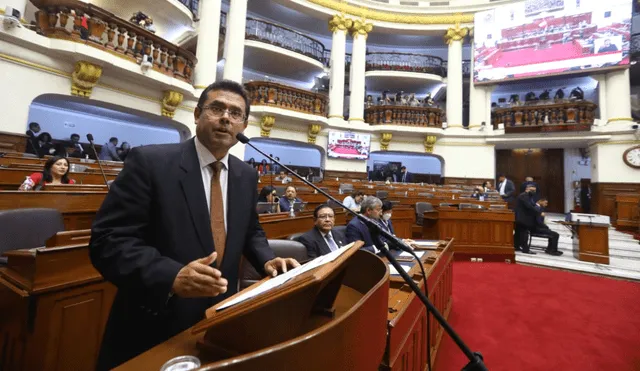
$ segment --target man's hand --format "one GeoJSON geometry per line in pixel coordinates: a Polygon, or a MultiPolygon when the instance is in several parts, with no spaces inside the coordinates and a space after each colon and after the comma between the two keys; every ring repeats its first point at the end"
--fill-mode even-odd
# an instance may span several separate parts
{"type": "Polygon", "coordinates": [[[402,241],[407,245],[413,249],[415,249],[415,241],[411,239],[403,239],[402,241]]]}
{"type": "Polygon", "coordinates": [[[191,262],[180,270],[173,283],[172,292],[178,296],[187,298],[200,297],[214,297],[227,291],[227,280],[223,278],[220,271],[210,266],[217,258],[217,253],[215,252],[208,256],[191,262]]]}
{"type": "Polygon", "coordinates": [[[288,267],[293,268],[300,266],[300,265],[295,259],[291,258],[276,258],[269,261],[264,265],[264,269],[268,276],[276,277],[279,271],[283,272],[287,272],[288,267]]]}

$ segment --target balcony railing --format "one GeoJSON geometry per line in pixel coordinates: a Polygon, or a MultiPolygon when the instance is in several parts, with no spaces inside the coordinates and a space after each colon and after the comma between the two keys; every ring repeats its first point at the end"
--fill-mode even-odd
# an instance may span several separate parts
{"type": "MultiPolygon", "coordinates": [[[[462,73],[464,78],[469,78],[471,73],[471,61],[469,60],[463,60],[462,63],[462,73]]],[[[445,77],[447,76],[448,68],[448,62],[444,60],[443,65],[443,66],[445,70],[445,77]]]]}
{"type": "Polygon", "coordinates": [[[301,33],[273,23],[248,17],[246,21],[246,34],[245,36],[247,40],[256,40],[281,47],[307,56],[323,63],[326,63],[325,58],[325,48],[322,43],[301,33]]]}
{"type": "Polygon", "coordinates": [[[366,71],[373,71],[388,70],[397,71],[414,72],[435,74],[444,77],[445,75],[445,69],[441,58],[434,56],[420,54],[406,53],[396,53],[374,52],[372,53],[367,53],[366,60],[366,71]]]}
{"type": "Polygon", "coordinates": [[[181,3],[187,7],[192,13],[195,19],[199,16],[198,15],[199,4],[200,0],[177,0],[181,3]]]}
{"type": "Polygon", "coordinates": [[[365,122],[374,125],[399,125],[419,127],[427,127],[442,128],[443,110],[436,107],[422,107],[400,106],[381,106],[372,106],[365,109],[365,122]]]}
{"type": "Polygon", "coordinates": [[[590,131],[594,121],[597,105],[591,102],[585,101],[562,101],[509,107],[507,108],[497,108],[492,111],[492,122],[496,130],[499,124],[503,123],[505,128],[505,134],[514,133],[539,132],[562,131],[590,131]]]}
{"type": "Polygon", "coordinates": [[[175,45],[137,25],[124,20],[94,5],[77,0],[32,0],[33,4],[39,9],[36,13],[38,32],[47,37],[68,40],[86,44],[111,53],[135,63],[141,64],[144,54],[152,59],[153,69],[161,73],[192,83],[193,71],[197,60],[192,53],[175,45]],[[85,13],[88,17],[86,24],[87,28],[83,26],[83,20],[85,13]]]}
{"type": "Polygon", "coordinates": [[[328,97],[324,94],[312,92],[272,82],[260,81],[253,81],[245,84],[245,88],[247,89],[252,106],[256,105],[271,106],[293,111],[322,116],[327,116],[328,97]]]}

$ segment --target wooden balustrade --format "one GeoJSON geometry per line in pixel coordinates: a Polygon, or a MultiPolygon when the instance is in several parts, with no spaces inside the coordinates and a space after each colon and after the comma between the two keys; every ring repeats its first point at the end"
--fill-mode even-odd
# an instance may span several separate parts
{"type": "Polygon", "coordinates": [[[281,84],[263,81],[254,81],[244,84],[249,94],[252,106],[259,105],[272,106],[294,111],[316,115],[327,116],[328,97],[324,94],[311,92],[281,84]]]}
{"type": "Polygon", "coordinates": [[[398,125],[442,128],[443,110],[436,107],[422,107],[400,106],[381,105],[379,106],[372,106],[365,109],[365,122],[374,125],[383,125],[387,124],[398,125]]]}
{"type": "Polygon", "coordinates": [[[38,32],[47,37],[74,41],[86,44],[111,53],[138,64],[142,63],[144,54],[148,56],[150,62],[152,57],[152,68],[161,73],[192,83],[194,67],[197,61],[194,55],[190,52],[177,46],[137,25],[120,18],[109,12],[92,4],[77,0],[31,0],[38,9],[36,13],[38,32]],[[88,28],[84,32],[83,19],[84,14],[88,15],[87,24],[88,28]],[[82,37],[86,32],[86,40],[82,37]]]}
{"type": "Polygon", "coordinates": [[[574,102],[564,101],[539,104],[516,106],[505,108],[496,108],[492,113],[492,118],[494,129],[497,129],[498,125],[503,123],[505,128],[505,133],[541,132],[558,131],[590,131],[595,118],[595,112],[597,105],[591,102],[585,101],[576,101],[574,102]]]}

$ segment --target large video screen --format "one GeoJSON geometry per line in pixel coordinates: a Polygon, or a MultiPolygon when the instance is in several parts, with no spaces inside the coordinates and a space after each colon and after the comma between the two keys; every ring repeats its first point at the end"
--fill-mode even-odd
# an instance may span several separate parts
{"type": "Polygon", "coordinates": [[[518,79],[546,75],[583,72],[594,69],[617,68],[629,64],[629,51],[632,9],[632,0],[528,0],[528,1],[500,6],[488,11],[475,13],[474,32],[474,82],[481,84],[510,79],[518,79]]]}
{"type": "Polygon", "coordinates": [[[370,143],[371,135],[349,132],[329,131],[327,155],[332,158],[355,159],[368,159],[370,150],[370,143]]]}

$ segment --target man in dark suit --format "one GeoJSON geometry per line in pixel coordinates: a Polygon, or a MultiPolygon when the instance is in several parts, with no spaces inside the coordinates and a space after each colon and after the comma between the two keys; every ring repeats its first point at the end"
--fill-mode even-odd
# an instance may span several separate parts
{"type": "Polygon", "coordinates": [[[327,204],[320,204],[314,211],[313,217],[315,226],[311,230],[296,238],[295,240],[301,243],[306,247],[309,258],[313,259],[319,256],[324,255],[336,250],[342,246],[346,245],[346,238],[343,232],[334,229],[335,221],[335,214],[333,209],[327,204]]]}
{"type": "Polygon", "coordinates": [[[498,185],[496,189],[499,193],[501,197],[504,201],[508,203],[509,208],[512,209],[513,207],[513,202],[515,199],[514,195],[515,191],[515,187],[513,182],[506,178],[505,174],[500,174],[498,178],[498,185]]]}
{"type": "Polygon", "coordinates": [[[412,174],[410,174],[407,170],[406,166],[402,166],[400,169],[400,172],[398,181],[402,183],[411,183],[412,181],[412,174]]]}
{"type": "Polygon", "coordinates": [[[75,133],[70,136],[70,140],[65,147],[65,150],[69,157],[80,158],[85,158],[86,153],[84,148],[80,142],[80,135],[75,133]]]}
{"type": "Polygon", "coordinates": [[[618,49],[616,45],[611,43],[611,41],[610,39],[606,39],[601,47],[598,49],[598,53],[601,53],[618,51],[618,49]]]}
{"type": "Polygon", "coordinates": [[[540,213],[536,207],[532,196],[535,194],[535,187],[529,186],[526,190],[517,197],[517,202],[515,211],[516,227],[515,225],[514,245],[516,250],[520,249],[523,253],[535,255],[530,249],[528,238],[529,238],[529,233],[536,229],[537,218],[540,213]]]}
{"type": "Polygon", "coordinates": [[[117,152],[118,137],[111,137],[108,142],[103,145],[100,151],[99,156],[99,160],[112,161],[122,161],[117,152]]]}
{"type": "Polygon", "coordinates": [[[118,289],[105,330],[97,366],[99,370],[110,369],[168,339],[203,319],[206,309],[237,292],[240,260],[243,255],[260,273],[273,276],[291,266],[299,266],[295,260],[276,258],[269,246],[256,214],[258,176],[255,171],[241,160],[227,153],[237,142],[236,135],[246,128],[250,108],[247,94],[240,84],[230,81],[221,81],[211,85],[204,90],[195,109],[196,137],[183,143],[137,147],[131,150],[124,168],[112,185],[94,221],[90,245],[90,256],[93,264],[106,280],[116,285],[118,289]]]}
{"type": "Polygon", "coordinates": [[[279,198],[279,203],[281,212],[289,212],[295,203],[302,203],[301,199],[297,198],[297,189],[292,185],[286,186],[284,197],[279,198]]]}
{"type": "Polygon", "coordinates": [[[525,177],[525,181],[521,184],[520,189],[520,193],[525,192],[526,188],[531,185],[535,187],[536,188],[536,192],[534,196],[534,201],[538,201],[539,200],[541,191],[538,184],[535,182],[533,177],[527,176],[529,177],[525,177]]]}
{"type": "MultiPolygon", "coordinates": [[[[347,224],[346,235],[346,240],[347,244],[359,240],[364,242],[362,249],[375,253],[379,250],[374,246],[374,241],[366,225],[359,218],[354,218],[347,224]]],[[[382,213],[382,202],[379,198],[372,196],[367,196],[361,203],[361,214],[375,221],[380,220],[382,213]]]]}
{"type": "Polygon", "coordinates": [[[27,137],[28,136],[26,148],[26,153],[30,153],[32,154],[39,155],[40,151],[40,146],[39,141],[37,137],[41,129],[39,124],[35,122],[29,123],[29,128],[26,132],[27,137]]]}
{"type": "Polygon", "coordinates": [[[545,253],[555,256],[559,256],[564,253],[558,250],[559,233],[553,231],[545,224],[544,219],[544,211],[548,204],[548,200],[545,198],[540,198],[536,203],[536,208],[538,212],[536,219],[536,225],[533,231],[534,234],[548,237],[548,245],[546,249],[545,248],[545,253]]]}

